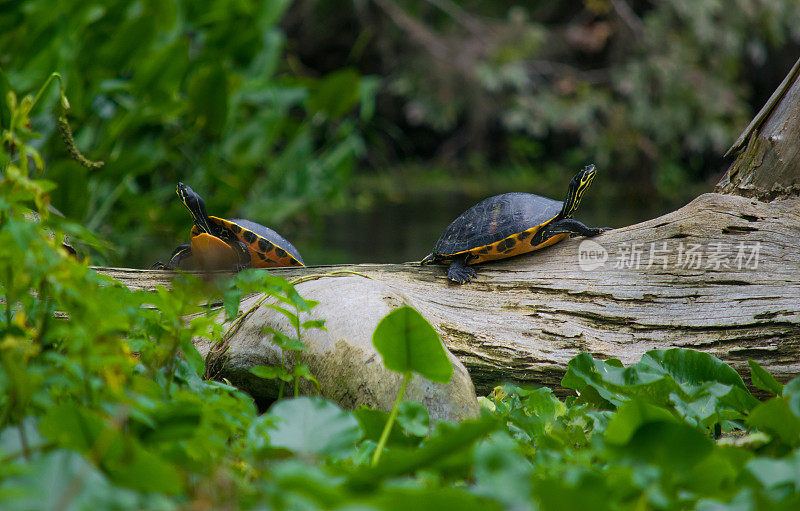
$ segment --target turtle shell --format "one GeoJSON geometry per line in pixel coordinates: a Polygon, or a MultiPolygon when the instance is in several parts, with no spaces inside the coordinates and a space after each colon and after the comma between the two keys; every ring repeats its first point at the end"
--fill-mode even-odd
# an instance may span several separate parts
{"type": "MultiPolygon", "coordinates": [[[[209,215],[209,221],[227,231],[244,243],[250,253],[251,267],[256,268],[291,266],[304,266],[303,260],[298,250],[287,240],[273,230],[260,224],[244,219],[223,219],[209,215]]],[[[191,230],[192,239],[202,234],[196,225],[191,230]]]]}
{"type": "Polygon", "coordinates": [[[532,194],[513,192],[490,197],[475,205],[463,213],[446,228],[434,247],[434,255],[444,262],[456,256],[468,255],[465,262],[471,264],[496,259],[500,259],[532,251],[554,243],[568,236],[567,234],[554,236],[542,244],[535,235],[544,227],[559,216],[563,206],[563,202],[532,194]]]}

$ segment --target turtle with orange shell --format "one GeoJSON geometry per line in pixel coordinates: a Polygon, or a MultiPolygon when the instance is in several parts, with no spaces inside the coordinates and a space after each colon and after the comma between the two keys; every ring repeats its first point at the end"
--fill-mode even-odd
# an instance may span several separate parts
{"type": "Polygon", "coordinates": [[[207,215],[203,199],[188,186],[178,182],[177,194],[192,216],[194,223],[190,233],[190,243],[178,246],[173,252],[167,264],[157,262],[153,267],[165,269],[175,269],[187,258],[194,257],[203,270],[214,270],[279,267],[288,266],[305,266],[299,251],[293,245],[274,230],[252,221],[244,219],[224,219],[207,215]]]}

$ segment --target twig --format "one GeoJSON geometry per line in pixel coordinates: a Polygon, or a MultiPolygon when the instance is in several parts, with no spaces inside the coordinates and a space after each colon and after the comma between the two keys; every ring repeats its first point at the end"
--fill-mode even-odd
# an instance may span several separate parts
{"type": "Polygon", "coordinates": [[[611,3],[616,13],[629,29],[637,41],[640,42],[644,39],[644,26],[641,20],[625,0],[611,0],[611,3]]]}

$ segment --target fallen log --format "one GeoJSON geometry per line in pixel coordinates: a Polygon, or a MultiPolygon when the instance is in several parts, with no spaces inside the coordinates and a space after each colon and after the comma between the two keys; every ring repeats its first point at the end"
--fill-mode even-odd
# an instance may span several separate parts
{"type": "MultiPolygon", "coordinates": [[[[609,231],[592,239],[575,238],[534,253],[476,266],[479,277],[463,287],[448,282],[445,268],[414,263],[345,265],[274,269],[272,273],[289,278],[351,270],[369,278],[322,278],[323,287],[300,284],[329,302],[323,307],[329,318],[348,318],[335,331],[340,338],[367,337],[361,326],[375,323],[374,310],[384,310],[388,299],[411,304],[433,324],[452,353],[466,365],[479,394],[503,381],[550,386],[558,391],[568,360],[583,351],[601,358],[617,358],[627,364],[635,362],[648,350],[681,347],[707,351],[733,366],[749,381],[748,358],[756,361],[784,382],[800,373],[800,176],[800,59],[729,152],[740,152],[714,193],[704,194],[677,211],[639,224],[609,231]],[[386,291],[376,293],[375,280],[386,291]]],[[[220,376],[234,378],[273,354],[267,344],[240,337],[229,342],[227,363],[221,366],[220,376]]],[[[110,268],[96,268],[133,288],[148,289],[169,284],[172,272],[110,268]]],[[[281,320],[279,314],[260,315],[253,332],[281,320]]],[[[213,353],[210,347],[198,341],[202,351],[213,353]]],[[[240,378],[243,389],[256,385],[240,378]]],[[[336,372],[320,361],[320,370],[336,372]]]]}
{"type": "MultiPolygon", "coordinates": [[[[646,350],[679,347],[696,349],[713,354],[747,375],[747,359],[754,359],[783,381],[800,374],[800,223],[800,198],[766,203],[734,195],[704,194],[679,210],[639,224],[609,231],[591,240],[575,238],[531,254],[477,266],[479,276],[470,284],[460,286],[448,283],[444,266],[420,266],[415,263],[381,265],[367,264],[274,269],[271,273],[289,278],[340,271],[357,271],[401,294],[436,327],[447,347],[466,365],[479,393],[488,392],[497,382],[508,381],[558,387],[569,359],[584,351],[603,358],[620,358],[625,364],[637,361],[646,350]]],[[[168,284],[172,272],[107,268],[96,268],[133,288],[149,289],[168,284]]],[[[328,278],[325,283],[334,291],[348,279],[328,278]]],[[[343,308],[338,313],[352,317],[369,311],[343,308]]],[[[348,294],[359,294],[358,287],[349,286],[348,294]]],[[[242,371],[242,367],[228,366],[230,372],[242,371]]],[[[243,361],[253,357],[242,356],[235,359],[243,361]]]]}

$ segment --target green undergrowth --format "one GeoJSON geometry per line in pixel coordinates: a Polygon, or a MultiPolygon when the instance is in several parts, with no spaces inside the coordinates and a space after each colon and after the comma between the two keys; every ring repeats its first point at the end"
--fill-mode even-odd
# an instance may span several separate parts
{"type": "MultiPolygon", "coordinates": [[[[349,411],[318,397],[286,397],[261,414],[251,398],[226,382],[208,378],[205,362],[190,340],[198,334],[223,344],[235,324],[220,322],[249,312],[241,309],[241,296],[257,290],[272,298],[260,305],[276,308],[294,328],[294,334],[268,332],[287,351],[302,351],[305,331],[325,324],[302,319],[316,304],[300,296],[292,284],[263,272],[245,271],[231,281],[212,284],[187,277],[177,278],[170,290],[134,291],[98,274],[64,250],[64,234],[102,248],[87,230],[49,213],[47,206],[53,185],[42,177],[43,161],[27,142],[34,136],[27,116],[35,99],[7,97],[11,123],[2,130],[0,208],[0,509],[127,510],[219,509],[427,509],[602,510],[607,509],[792,510],[800,508],[800,378],[783,385],[755,363],[751,363],[751,382],[772,396],[762,402],[754,397],[735,370],[710,355],[690,350],[650,351],[632,366],[580,354],[571,360],[562,385],[577,392],[563,401],[546,388],[497,387],[489,397],[480,397],[481,414],[460,424],[431,420],[422,404],[404,400],[401,386],[392,412],[363,408],[349,411]],[[221,309],[201,305],[221,301],[221,309]]],[[[436,333],[414,309],[398,308],[380,323],[372,339],[388,368],[403,374],[404,387],[414,373],[445,383],[453,372],[436,333]]],[[[290,371],[255,369],[260,377],[280,380],[297,390],[299,378],[314,380],[305,368],[290,371]]]]}

